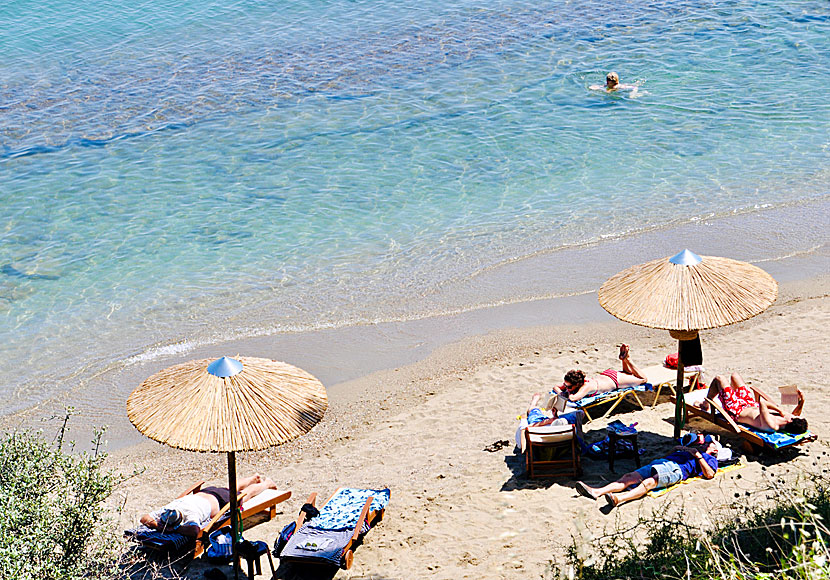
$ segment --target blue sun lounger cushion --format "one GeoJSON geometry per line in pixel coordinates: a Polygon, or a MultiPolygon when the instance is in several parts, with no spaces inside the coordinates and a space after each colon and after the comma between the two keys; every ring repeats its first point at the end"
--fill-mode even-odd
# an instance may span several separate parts
{"type": "MultiPolygon", "coordinates": [[[[320,514],[304,524],[290,538],[280,554],[280,558],[309,561],[326,562],[340,567],[345,550],[350,544],[362,510],[369,497],[373,498],[369,512],[379,511],[385,508],[390,498],[390,489],[381,490],[342,488],[320,509],[320,514]]],[[[371,528],[365,521],[359,533],[366,533],[371,528]]]]}

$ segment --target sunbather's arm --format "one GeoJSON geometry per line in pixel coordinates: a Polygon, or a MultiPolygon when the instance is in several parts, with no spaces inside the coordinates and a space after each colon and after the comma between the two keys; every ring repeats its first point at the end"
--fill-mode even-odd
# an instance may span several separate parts
{"type": "Polygon", "coordinates": [[[707,461],[705,456],[699,450],[695,450],[694,456],[698,463],[700,468],[702,477],[706,479],[711,479],[715,477],[716,471],[707,461]]]}
{"type": "Polygon", "coordinates": [[[767,405],[770,409],[779,413],[783,414],[784,412],[778,405],[774,403],[771,397],[757,387],[752,386],[748,387],[755,393],[756,400],[760,401],[761,397],[767,401],[767,405]]]}
{"type": "Polygon", "coordinates": [[[595,386],[582,385],[576,392],[569,395],[569,401],[575,402],[580,400],[588,396],[596,390],[595,386]]]}
{"type": "Polygon", "coordinates": [[[154,529],[158,529],[158,523],[154,517],[150,514],[143,514],[140,519],[140,523],[150,528],[154,529]]]}

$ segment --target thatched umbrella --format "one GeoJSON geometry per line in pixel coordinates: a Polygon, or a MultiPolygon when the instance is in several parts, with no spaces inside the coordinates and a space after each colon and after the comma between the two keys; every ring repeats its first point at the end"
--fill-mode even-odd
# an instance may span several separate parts
{"type": "MultiPolygon", "coordinates": [[[[673,257],[663,258],[628,268],[609,278],[598,291],[599,302],[609,313],[624,321],[643,326],[669,330],[672,337],[681,342],[696,339],[699,331],[729,325],[758,315],[771,305],[777,297],[777,282],[765,271],[748,263],[720,257],[698,256],[687,249],[673,257]]],[[[685,407],[683,397],[683,349],[679,343],[680,357],[677,376],[675,438],[679,437],[681,428],[685,421],[685,407]]]]}
{"type": "Polygon", "coordinates": [[[292,440],[306,433],[320,421],[327,407],[327,396],[324,386],[312,375],[292,365],[263,358],[241,357],[234,359],[223,357],[212,362],[208,359],[196,360],[172,366],[149,377],[128,397],[127,413],[130,420],[139,431],[154,440],[183,450],[227,453],[231,504],[234,572],[238,579],[239,562],[236,544],[237,540],[236,452],[260,450],[292,440]]]}

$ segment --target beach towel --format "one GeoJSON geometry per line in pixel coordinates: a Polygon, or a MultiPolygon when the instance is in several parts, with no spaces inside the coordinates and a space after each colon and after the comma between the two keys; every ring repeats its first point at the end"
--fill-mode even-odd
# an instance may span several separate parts
{"type": "Polygon", "coordinates": [[[747,425],[741,424],[742,427],[761,438],[771,446],[777,449],[793,445],[812,436],[812,434],[809,430],[803,433],[795,435],[783,432],[772,432],[772,433],[761,431],[747,425]]]}
{"type": "Polygon", "coordinates": [[[642,392],[653,391],[654,387],[649,383],[645,383],[640,385],[625,387],[583,398],[578,401],[569,401],[567,406],[578,409],[583,408],[604,400],[605,399],[613,399],[619,397],[621,394],[632,391],[642,392]]]}
{"type": "Polygon", "coordinates": [[[180,553],[192,549],[195,545],[195,539],[185,535],[173,532],[163,532],[141,525],[136,528],[125,530],[124,535],[145,547],[160,551],[172,553],[180,553]]]}
{"type": "Polygon", "coordinates": [[[216,563],[222,563],[229,562],[232,557],[232,543],[230,526],[226,526],[212,532],[209,536],[210,544],[205,553],[205,557],[210,561],[216,563]]]}
{"type": "MultiPolygon", "coordinates": [[[[338,491],[323,507],[317,517],[313,518],[310,522],[315,528],[325,530],[353,529],[368,498],[372,496],[373,500],[369,511],[378,511],[385,508],[389,500],[390,494],[390,489],[378,490],[345,488],[338,491]]],[[[360,532],[365,533],[369,528],[364,525],[365,529],[360,532]]]]}
{"type": "MultiPolygon", "coordinates": [[[[391,493],[389,489],[378,490],[366,489],[344,488],[339,490],[320,510],[319,514],[301,526],[287,541],[279,556],[283,558],[295,558],[321,560],[339,566],[346,548],[349,544],[363,508],[369,497],[373,498],[369,511],[378,511],[386,508],[391,493]]],[[[360,534],[367,533],[370,528],[368,522],[364,522],[360,534]]]]}
{"type": "MultiPolygon", "coordinates": [[[[706,479],[701,476],[696,476],[679,482],[672,486],[656,490],[649,491],[648,494],[653,497],[659,497],[680,486],[688,482],[706,479]]],[[[723,467],[719,467],[715,474],[716,478],[720,474],[739,469],[745,467],[745,465],[741,460],[734,463],[723,467]]]]}

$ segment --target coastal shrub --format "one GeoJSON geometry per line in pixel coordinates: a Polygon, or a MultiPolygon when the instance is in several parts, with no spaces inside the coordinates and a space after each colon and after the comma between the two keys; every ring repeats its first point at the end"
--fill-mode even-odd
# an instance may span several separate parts
{"type": "Polygon", "coordinates": [[[119,576],[118,562],[122,545],[101,504],[112,492],[117,477],[102,468],[105,455],[102,451],[103,430],[96,430],[91,452],[74,452],[73,444],[66,444],[64,439],[71,410],[68,410],[57,436],[52,442],[44,440],[42,432],[25,430],[5,433],[0,441],[0,580],[72,580],[84,578],[115,578],[119,576]]]}
{"type": "Polygon", "coordinates": [[[682,509],[670,516],[668,503],[649,517],[641,516],[633,526],[593,540],[590,549],[585,548],[584,539],[575,539],[567,554],[567,564],[554,569],[554,577],[587,580],[662,578],[696,580],[712,579],[759,580],[783,579],[787,580],[830,579],[830,548],[827,541],[830,536],[830,487],[825,477],[813,476],[804,487],[789,487],[782,480],[766,491],[756,493],[752,500],[731,506],[723,517],[710,530],[703,532],[687,523],[682,509]]]}

